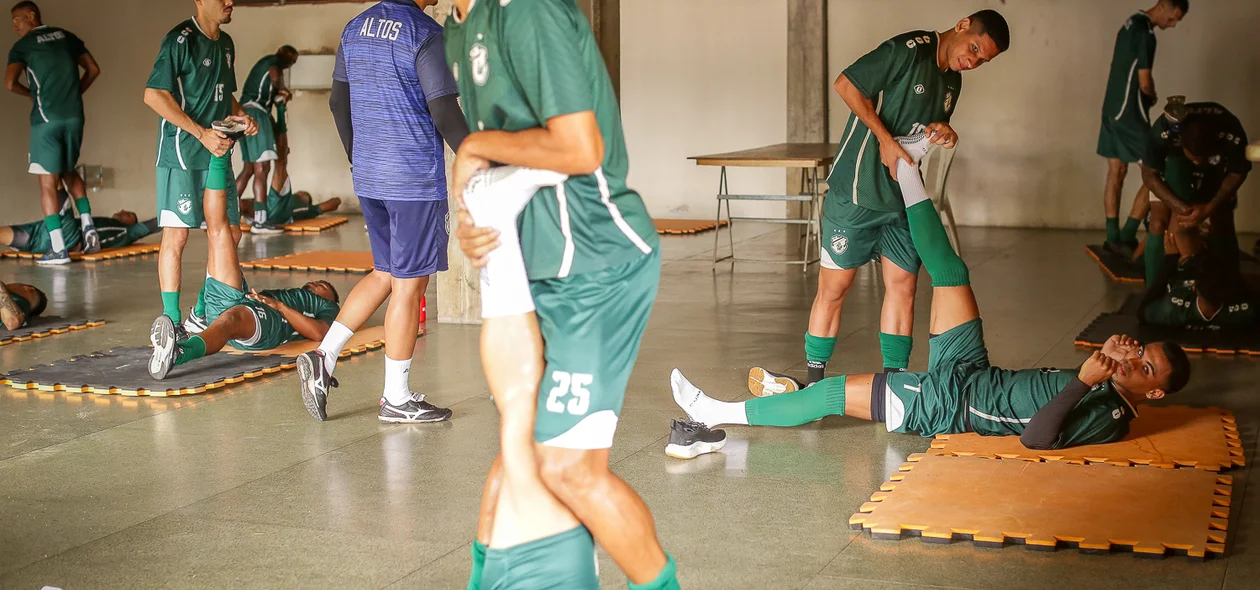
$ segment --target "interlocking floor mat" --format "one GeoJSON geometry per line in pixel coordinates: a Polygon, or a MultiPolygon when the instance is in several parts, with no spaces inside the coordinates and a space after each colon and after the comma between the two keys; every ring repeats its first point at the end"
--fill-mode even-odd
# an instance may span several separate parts
{"type": "Polygon", "coordinates": [[[1181,328],[1144,325],[1139,322],[1137,312],[1141,299],[1141,294],[1131,294],[1119,310],[1101,314],[1075,338],[1075,345],[1100,349],[1109,337],[1116,334],[1127,334],[1143,342],[1170,341],[1177,343],[1190,352],[1203,352],[1227,355],[1260,355],[1260,330],[1246,331],[1188,330],[1181,328]]]}
{"type": "Polygon", "coordinates": [[[240,263],[243,268],[266,270],[288,270],[334,272],[367,273],[373,271],[374,265],[370,252],[327,251],[318,250],[245,262],[240,263]]]}
{"type": "Polygon", "coordinates": [[[16,330],[7,330],[0,326],[0,346],[47,337],[104,325],[105,321],[97,319],[63,318],[56,316],[40,316],[29,322],[27,326],[16,330]]]}

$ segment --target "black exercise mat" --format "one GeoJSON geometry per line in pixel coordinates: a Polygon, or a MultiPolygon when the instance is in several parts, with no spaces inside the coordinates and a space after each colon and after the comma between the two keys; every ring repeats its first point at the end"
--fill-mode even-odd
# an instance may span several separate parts
{"type": "Polygon", "coordinates": [[[0,326],[0,345],[26,341],[36,337],[43,337],[103,325],[105,321],[99,319],[65,318],[54,316],[40,316],[29,321],[27,326],[16,330],[8,330],[0,326]]]}
{"type": "Polygon", "coordinates": [[[1137,311],[1142,298],[1141,294],[1131,294],[1118,311],[1100,314],[1075,340],[1076,345],[1099,348],[1114,334],[1127,334],[1142,342],[1169,341],[1175,342],[1189,352],[1209,352],[1223,354],[1237,354],[1260,355],[1260,335],[1257,331],[1239,332],[1201,330],[1188,330],[1177,328],[1143,325],[1139,322],[1137,311]]]}
{"type": "Polygon", "coordinates": [[[51,390],[85,393],[160,396],[169,396],[201,393],[231,384],[290,369],[295,366],[295,357],[218,353],[173,369],[166,379],[158,381],[149,376],[147,366],[152,350],[147,347],[120,347],[103,352],[93,353],[0,375],[0,382],[18,388],[51,390]]]}
{"type": "MultiPolygon", "coordinates": [[[[1113,280],[1119,282],[1141,284],[1145,283],[1145,267],[1142,258],[1135,262],[1127,258],[1111,253],[1104,249],[1102,245],[1087,245],[1086,249],[1088,254],[1095,260],[1106,274],[1113,280]]],[[[1246,274],[1260,274],[1260,260],[1245,252],[1240,251],[1240,257],[1241,273],[1246,274]]]]}

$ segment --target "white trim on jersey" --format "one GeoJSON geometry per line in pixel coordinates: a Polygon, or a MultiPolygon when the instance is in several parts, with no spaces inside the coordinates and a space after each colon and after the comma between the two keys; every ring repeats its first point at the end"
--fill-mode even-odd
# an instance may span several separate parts
{"type": "MultiPolygon", "coordinates": [[[[1130,96],[1133,77],[1138,65],[1138,58],[1135,58],[1131,66],[1126,84],[1126,88],[1124,97],[1122,107],[1114,119],[1118,121],[1126,111],[1130,96]]],[[[1139,109],[1140,111],[1145,109],[1139,109]]],[[[1144,119],[1146,118],[1144,114],[1144,119]]]]}
{"type": "Polygon", "coordinates": [[[973,407],[967,406],[970,413],[981,418],[992,421],[1002,423],[1010,423],[1027,424],[1031,422],[1032,419],[1014,418],[994,416],[981,412],[973,407]]]}
{"type": "Polygon", "coordinates": [[[157,151],[157,157],[155,162],[155,166],[159,166],[161,162],[161,155],[164,142],[165,126],[167,122],[163,117],[160,121],[159,138],[159,145],[157,151]]]}
{"type": "Polygon", "coordinates": [[[575,248],[571,231],[566,192],[564,182],[556,186],[556,194],[559,206],[560,224],[561,233],[565,239],[565,245],[562,258],[562,262],[558,274],[557,278],[566,278],[571,270],[575,248]]]}
{"type": "Polygon", "coordinates": [[[209,38],[209,35],[202,29],[195,16],[189,18],[190,19],[198,31],[205,37],[209,38]]]}
{"type": "MultiPolygon", "coordinates": [[[[854,171],[854,178],[852,186],[852,200],[853,204],[858,204],[858,186],[861,163],[863,160],[865,150],[872,132],[869,127],[865,135],[857,156],[854,171]]],[[[884,95],[882,90],[878,96],[875,112],[878,118],[882,110],[882,106],[884,95]]]]}
{"type": "Polygon", "coordinates": [[[629,225],[625,220],[619,209],[611,200],[610,190],[601,166],[594,172],[601,196],[601,200],[608,210],[614,222],[626,237],[644,254],[652,254],[652,249],[629,225]]]}
{"type": "Polygon", "coordinates": [[[853,118],[849,133],[842,145],[833,163],[826,180],[829,181],[842,157],[845,150],[849,142],[856,131],[856,127],[860,122],[855,115],[851,115],[853,118]]]}
{"type": "MultiPolygon", "coordinates": [[[[270,67],[267,72],[260,81],[257,95],[261,101],[263,98],[263,93],[262,95],[264,85],[270,81],[270,67]]],[[[260,105],[259,106],[260,109],[267,110],[260,105]]]]}
{"type": "Polygon", "coordinates": [[[32,83],[38,111],[41,117],[46,124],[49,121],[42,107],[42,99],[40,89],[40,84],[33,70],[29,66],[26,70],[29,79],[32,83]]]}

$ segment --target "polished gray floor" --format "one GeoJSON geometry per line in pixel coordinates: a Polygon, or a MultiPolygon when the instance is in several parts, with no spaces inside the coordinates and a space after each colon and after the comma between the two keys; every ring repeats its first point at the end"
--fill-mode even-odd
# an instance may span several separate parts
{"type": "MultiPolygon", "coordinates": [[[[496,416],[477,362],[477,327],[431,323],[417,349],[411,384],[456,413],[448,423],[414,427],[381,425],[374,416],[382,380],[383,354],[373,353],[342,364],[327,423],[315,422],[303,408],[293,374],[270,377],[209,395],[157,400],[0,389],[0,588],[226,587],[463,588],[482,479],[496,449],[496,416]]],[[[682,415],[670,398],[666,375],[677,366],[716,398],[746,398],[746,370],[756,363],[803,373],[802,339],[817,279],[786,267],[743,265],[710,271],[711,235],[665,239],[662,289],[628,393],[613,455],[614,469],[641,493],[653,510],[664,546],[677,557],[684,588],[884,588],[1256,588],[1260,570],[1260,499],[1248,492],[1251,469],[1235,471],[1228,558],[1202,563],[1028,551],[1019,547],[981,551],[964,542],[946,546],[872,540],[847,528],[847,519],[907,455],[927,448],[924,438],[888,434],[876,425],[838,417],[796,429],[732,428],[725,452],[684,462],[663,456],[669,418],[682,415]]],[[[1085,355],[1072,345],[1073,336],[1099,312],[1115,307],[1132,288],[1108,283],[1082,249],[1095,234],[1084,232],[963,229],[963,245],[984,314],[993,361],[1004,366],[1073,366],[1085,355]]],[[[159,310],[153,258],[57,268],[0,260],[0,279],[37,283],[53,294],[52,312],[105,317],[106,327],[0,348],[0,369],[22,368],[112,346],[144,344],[150,320],[159,310]]],[[[1175,402],[1221,406],[1237,412],[1249,461],[1254,460],[1260,408],[1260,359],[1196,358],[1197,379],[1175,402]]],[[[876,341],[880,288],[875,270],[865,269],[848,300],[833,371],[871,372],[881,365],[876,341]]],[[[328,248],[367,250],[366,235],[353,222],[315,237],[244,238],[244,258],[328,248]]],[[[769,256],[786,250],[781,230],[751,225],[737,234],[742,254],[769,256]]],[[[929,289],[923,276],[912,367],[925,366],[929,289]]],[[[300,285],[310,274],[285,272],[249,272],[254,287],[300,285]]],[[[205,242],[194,236],[183,280],[199,286],[205,242]]],[[[624,587],[624,579],[605,554],[600,567],[606,588],[624,587]]],[[[346,294],[356,276],[324,274],[346,294]]]]}

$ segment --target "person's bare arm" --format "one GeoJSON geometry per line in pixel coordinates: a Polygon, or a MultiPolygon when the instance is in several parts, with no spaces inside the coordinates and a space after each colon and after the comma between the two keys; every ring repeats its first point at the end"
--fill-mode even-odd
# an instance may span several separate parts
{"type": "Polygon", "coordinates": [[[1145,186],[1158,198],[1169,206],[1175,213],[1182,214],[1187,210],[1188,205],[1179,199],[1168,186],[1159,171],[1142,165],[1142,176],[1145,186]]]}
{"type": "Polygon", "coordinates": [[[25,315],[18,307],[9,294],[6,285],[0,281],[0,321],[7,330],[16,330],[20,328],[25,321],[25,315]]]}
{"type": "Polygon", "coordinates": [[[1152,70],[1148,69],[1142,69],[1138,71],[1139,83],[1141,92],[1149,98],[1152,103],[1157,102],[1158,98],[1153,79],[1152,70]]]}
{"type": "Polygon", "coordinates": [[[10,91],[21,96],[27,97],[31,96],[30,90],[20,82],[20,77],[25,69],[22,63],[12,63],[7,66],[5,77],[5,87],[10,91]]]}
{"type": "Polygon", "coordinates": [[[275,299],[254,291],[247,296],[250,299],[264,304],[279,312],[298,334],[310,341],[321,342],[329,329],[329,324],[317,319],[308,317],[301,312],[275,299]]]}
{"type": "Polygon", "coordinates": [[[515,132],[499,131],[482,131],[468,135],[461,144],[454,166],[453,184],[457,199],[462,195],[463,188],[475,172],[489,167],[491,162],[554,171],[573,176],[592,174],[602,165],[605,149],[601,133],[593,111],[583,111],[549,118],[545,127],[527,129],[515,132]]]}
{"type": "Polygon", "coordinates": [[[152,88],[146,88],[144,92],[144,103],[168,122],[196,138],[215,156],[221,156],[226,153],[232,144],[223,133],[210,129],[203,128],[183,111],[170,92],[152,88]]]}
{"type": "Polygon", "coordinates": [[[286,99],[291,96],[291,93],[285,84],[283,72],[279,66],[271,66],[268,71],[268,75],[275,92],[283,95],[286,99]]]}
{"type": "MultiPolygon", "coordinates": [[[[1211,201],[1207,204],[1206,209],[1203,213],[1204,220],[1234,196],[1242,185],[1247,177],[1247,173],[1229,173],[1222,181],[1221,185],[1211,201]]],[[[1203,219],[1196,219],[1200,222],[1203,219]]]]}
{"type": "Polygon", "coordinates": [[[878,116],[874,102],[866,96],[842,74],[838,77],[833,86],[836,92],[859,120],[868,127],[879,143],[881,161],[889,170],[892,177],[896,180],[897,160],[904,160],[913,165],[913,160],[897,142],[878,116]]]}
{"type": "Polygon", "coordinates": [[[81,94],[85,93],[88,89],[99,76],[101,72],[99,67],[93,56],[89,53],[84,52],[78,59],[78,65],[84,70],[80,80],[80,90],[81,94]]]}

